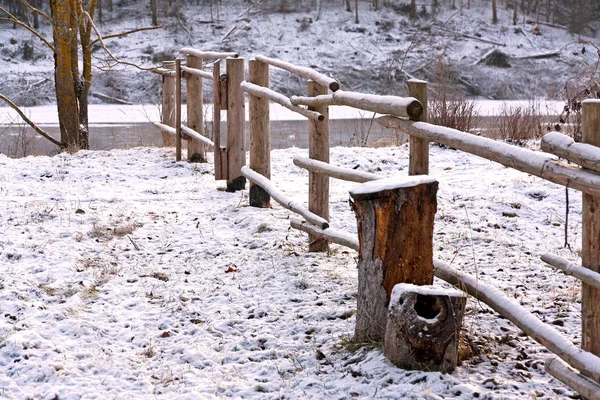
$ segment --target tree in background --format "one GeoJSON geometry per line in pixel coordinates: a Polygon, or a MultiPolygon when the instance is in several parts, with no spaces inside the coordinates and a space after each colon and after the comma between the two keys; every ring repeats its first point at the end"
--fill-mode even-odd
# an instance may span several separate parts
{"type": "MultiPolygon", "coordinates": [[[[98,0],[50,0],[50,15],[33,6],[25,0],[19,1],[34,14],[40,16],[50,23],[53,33],[53,44],[45,39],[39,32],[5,9],[0,6],[0,11],[7,16],[0,19],[9,20],[15,24],[28,30],[42,41],[53,53],[55,64],[55,87],[61,139],[59,147],[72,151],[89,148],[88,109],[88,97],[92,79],[92,46],[99,42],[112,60],[116,63],[120,63],[104,45],[103,38],[93,22],[98,0]],[[96,33],[97,39],[91,40],[92,30],[96,33]],[[80,60],[82,65],[81,73],[79,67],[80,60]]],[[[160,28],[158,27],[142,28],[118,34],[106,36],[106,38],[119,37],[143,30],[160,28]]],[[[36,131],[40,131],[31,121],[26,120],[36,131]]],[[[12,108],[17,107],[11,102],[7,101],[12,108]]],[[[8,100],[3,96],[3,100],[8,100]]]]}

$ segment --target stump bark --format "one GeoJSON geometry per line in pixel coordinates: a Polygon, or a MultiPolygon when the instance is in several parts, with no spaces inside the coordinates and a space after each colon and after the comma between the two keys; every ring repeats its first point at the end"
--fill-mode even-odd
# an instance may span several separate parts
{"type": "Polygon", "coordinates": [[[467,298],[465,294],[455,290],[448,290],[430,286],[418,286],[410,284],[399,284],[394,287],[389,305],[387,323],[384,344],[384,354],[396,365],[402,368],[448,373],[454,370],[458,361],[458,345],[464,310],[467,298]]]}
{"type": "Polygon", "coordinates": [[[393,287],[399,283],[411,283],[419,285],[428,285],[433,283],[433,226],[437,203],[436,198],[438,183],[435,179],[425,176],[414,176],[405,178],[393,178],[374,181],[362,184],[350,191],[357,220],[360,247],[359,254],[357,307],[355,337],[356,341],[383,341],[387,319],[387,309],[393,287]]]}

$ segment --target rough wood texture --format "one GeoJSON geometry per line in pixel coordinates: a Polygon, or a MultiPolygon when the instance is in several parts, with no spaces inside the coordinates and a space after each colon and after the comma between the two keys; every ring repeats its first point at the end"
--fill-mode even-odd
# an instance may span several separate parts
{"type": "Polygon", "coordinates": [[[331,89],[332,92],[339,90],[339,83],[334,79],[318,72],[310,68],[296,66],[290,63],[283,61],[266,57],[261,55],[254,57],[260,61],[292,73],[310,80],[312,80],[325,87],[331,89]]]}
{"type": "Polygon", "coordinates": [[[240,87],[241,82],[245,80],[244,58],[226,58],[227,78],[227,172],[227,191],[231,192],[245,189],[246,179],[241,172],[241,168],[246,165],[245,138],[245,104],[244,93],[240,87]]]}
{"type": "Polygon", "coordinates": [[[360,247],[358,269],[358,288],[355,339],[359,341],[373,340],[378,341],[383,340],[387,319],[387,309],[393,287],[398,283],[411,283],[419,285],[428,285],[433,283],[433,230],[434,218],[437,207],[437,193],[438,183],[435,179],[413,177],[413,179],[384,179],[362,184],[350,191],[357,220],[360,247]]]}
{"type": "Polygon", "coordinates": [[[571,368],[569,365],[557,357],[554,357],[547,359],[544,365],[545,370],[551,375],[566,385],[578,392],[584,399],[591,400],[600,400],[600,385],[597,383],[592,381],[571,368]]]}
{"type": "Polygon", "coordinates": [[[429,286],[419,286],[403,283],[394,286],[388,310],[388,316],[384,344],[384,354],[396,365],[405,369],[417,369],[427,371],[440,371],[444,373],[450,373],[455,369],[458,361],[458,348],[460,332],[467,298],[465,294],[454,290],[443,290],[437,287],[429,286]]]}
{"type": "Polygon", "coordinates": [[[309,171],[342,180],[354,182],[363,183],[384,178],[385,177],[370,173],[342,167],[333,166],[327,163],[310,159],[305,157],[295,156],[293,160],[294,164],[309,171]]]}
{"type": "MultiPolygon", "coordinates": [[[[187,124],[189,128],[203,136],[204,134],[203,109],[203,77],[191,74],[187,76],[186,84],[187,108],[187,124]]],[[[192,137],[187,142],[188,161],[193,162],[206,162],[206,155],[207,147],[201,142],[192,137]]],[[[202,68],[203,59],[194,56],[187,55],[187,67],[198,69],[202,68]]]]}
{"type": "Polygon", "coordinates": [[[387,114],[414,119],[415,120],[419,118],[423,111],[423,107],[417,99],[410,97],[385,96],[343,91],[340,90],[330,95],[324,94],[313,97],[292,96],[290,99],[291,103],[297,105],[305,105],[314,107],[332,105],[346,106],[382,114],[387,114]]]}
{"type": "MultiPolygon", "coordinates": [[[[582,265],[595,272],[600,272],[600,197],[585,193],[584,192],[582,202],[582,265]]],[[[600,355],[600,290],[583,282],[582,287],[582,348],[596,355],[600,355]]],[[[600,147],[600,100],[587,100],[582,103],[583,107],[582,142],[600,147]]]]}
{"type": "Polygon", "coordinates": [[[597,173],[600,173],[600,148],[590,144],[582,143],[577,143],[570,137],[557,132],[552,132],[545,135],[542,140],[541,145],[542,150],[556,155],[597,173]]]}
{"type": "Polygon", "coordinates": [[[221,98],[220,61],[218,60],[213,63],[213,78],[214,82],[213,93],[213,132],[214,154],[214,162],[215,180],[220,180],[227,179],[227,156],[226,149],[221,148],[221,132],[220,128],[221,118],[221,98]]]}
{"type": "MultiPolygon", "coordinates": [[[[308,109],[317,112],[324,116],[324,121],[309,120],[308,128],[309,130],[309,158],[327,163],[329,163],[330,136],[329,125],[329,115],[327,106],[315,106],[308,109]]],[[[309,172],[309,210],[329,221],[329,177],[325,175],[313,172],[309,172]]],[[[328,242],[315,236],[309,234],[309,252],[316,252],[326,251],[329,249],[328,242]]],[[[308,96],[316,96],[327,93],[328,88],[312,80],[308,82],[308,96]]]]}
{"type": "Polygon", "coordinates": [[[526,309],[513,299],[507,297],[503,292],[492,286],[484,283],[476,277],[459,272],[442,261],[435,260],[435,276],[453,285],[458,289],[464,291],[495,310],[503,317],[509,320],[529,336],[574,367],[596,380],[600,380],[600,357],[585,351],[575,345],[555,328],[542,322],[539,318],[526,309]]]}
{"type": "Polygon", "coordinates": [[[600,175],[579,168],[558,163],[553,156],[504,143],[452,129],[421,122],[410,121],[391,116],[382,116],[377,119],[378,123],[386,127],[400,130],[408,134],[417,136],[470,153],[514,169],[534,175],[555,183],[585,192],[600,197],[600,175]]]}
{"type": "Polygon", "coordinates": [[[544,262],[562,271],[566,275],[574,276],[582,281],[600,290],[600,274],[589,269],[569,262],[569,261],[558,256],[550,254],[544,254],[541,258],[544,262]]]}
{"type": "Polygon", "coordinates": [[[253,83],[251,82],[242,82],[241,86],[243,91],[251,95],[269,100],[281,105],[286,108],[310,119],[314,119],[320,121],[324,121],[324,116],[317,112],[308,110],[304,108],[292,104],[289,98],[277,92],[253,83]]]}
{"type": "Polygon", "coordinates": [[[242,174],[252,182],[262,187],[266,191],[267,191],[272,198],[285,208],[302,216],[311,223],[323,229],[327,229],[329,225],[328,221],[311,212],[306,208],[292,200],[284,194],[277,188],[266,178],[260,174],[256,173],[246,166],[241,169],[242,174]]]}
{"type": "MultiPolygon", "coordinates": [[[[409,175],[427,175],[429,172],[429,142],[425,139],[414,136],[411,135],[409,141],[409,175]]],[[[427,82],[413,79],[412,79],[407,82],[409,95],[417,99],[422,104],[423,110],[421,116],[413,120],[427,122],[428,102],[428,93],[427,82]]]]}
{"type": "Polygon", "coordinates": [[[182,93],[181,80],[181,61],[178,57],[175,62],[175,67],[176,75],[175,82],[176,80],[175,103],[175,125],[176,133],[175,137],[176,153],[176,161],[181,161],[182,155],[182,146],[181,123],[181,97],[182,93]]]}
{"type": "MultiPolygon", "coordinates": [[[[165,68],[175,73],[171,76],[163,75],[162,90],[162,113],[161,122],[169,126],[174,127],[176,122],[175,107],[175,94],[176,90],[175,65],[174,61],[167,61],[163,62],[164,69],[165,68]]],[[[164,132],[162,133],[163,141],[163,146],[168,147],[172,147],[175,143],[175,137],[164,132]]]]}
{"type": "Polygon", "coordinates": [[[229,57],[233,58],[237,58],[240,54],[233,52],[219,52],[203,51],[193,48],[185,47],[180,50],[180,54],[191,55],[204,59],[224,59],[229,57]]]}
{"type": "MultiPolygon", "coordinates": [[[[249,119],[250,141],[250,168],[254,171],[270,179],[271,175],[270,156],[271,149],[270,134],[270,105],[268,99],[250,95],[249,98],[249,119]]],[[[270,84],[269,75],[269,65],[253,59],[249,61],[249,81],[254,84],[263,87],[268,88],[270,84]]],[[[262,208],[270,207],[270,196],[263,188],[258,185],[250,183],[249,202],[251,206],[262,208]]]]}

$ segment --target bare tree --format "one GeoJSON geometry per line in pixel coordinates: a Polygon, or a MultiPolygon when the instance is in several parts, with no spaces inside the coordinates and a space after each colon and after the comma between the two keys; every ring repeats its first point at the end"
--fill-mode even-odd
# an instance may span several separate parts
{"type": "MultiPolygon", "coordinates": [[[[40,33],[0,6],[0,12],[4,13],[7,17],[0,17],[0,20],[8,20],[28,30],[42,41],[53,52],[55,63],[55,88],[61,138],[61,147],[71,150],[85,149],[89,148],[88,107],[88,97],[92,79],[92,46],[99,41],[105,50],[116,63],[117,61],[103,44],[102,38],[93,21],[98,0],[89,0],[85,3],[81,0],[50,0],[50,15],[34,7],[25,0],[21,0],[22,4],[51,24],[53,33],[53,43],[44,38],[40,33]],[[91,36],[94,31],[99,38],[92,41],[91,36]],[[79,67],[80,61],[82,65],[81,73],[79,67]]],[[[122,37],[123,35],[153,28],[141,28],[105,37],[122,37]]],[[[14,108],[14,104],[8,103],[14,108]]]]}
{"type": "Polygon", "coordinates": [[[492,22],[495,24],[497,24],[498,20],[497,13],[497,2],[496,0],[492,0],[492,22]]]}

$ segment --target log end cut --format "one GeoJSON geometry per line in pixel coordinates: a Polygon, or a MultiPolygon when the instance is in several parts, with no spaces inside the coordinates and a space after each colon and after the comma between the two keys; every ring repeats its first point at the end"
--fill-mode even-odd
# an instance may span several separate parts
{"type": "Polygon", "coordinates": [[[466,295],[460,292],[427,285],[423,286],[402,283],[394,287],[388,309],[388,314],[384,344],[384,354],[396,365],[402,368],[429,371],[439,371],[446,373],[453,371],[458,363],[458,350],[459,338],[466,301],[466,295]]]}
{"type": "Polygon", "coordinates": [[[406,111],[409,118],[414,121],[420,121],[420,117],[423,115],[424,109],[423,105],[417,100],[413,101],[407,105],[406,111]]]}

